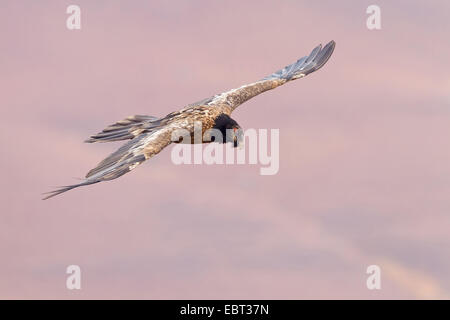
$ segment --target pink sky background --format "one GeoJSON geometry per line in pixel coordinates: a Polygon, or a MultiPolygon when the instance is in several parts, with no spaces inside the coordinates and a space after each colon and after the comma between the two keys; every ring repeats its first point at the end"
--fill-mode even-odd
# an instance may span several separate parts
{"type": "Polygon", "coordinates": [[[395,1],[91,1],[8,1],[0,3],[1,168],[0,262],[0,298],[76,299],[81,298],[211,299],[394,298],[450,298],[450,84],[449,1],[395,1]],[[84,145],[84,138],[131,114],[164,115],[187,104],[261,78],[307,54],[316,44],[336,40],[336,51],[323,70],[250,100],[232,115],[243,128],[280,128],[280,172],[273,176],[260,176],[259,165],[232,166],[172,165],[169,149],[117,180],[75,190],[47,201],[41,201],[41,194],[55,186],[73,183],[121,144],[84,145]],[[82,291],[68,291],[65,286],[67,265],[78,264],[82,270],[82,291]],[[66,7],[72,3],[81,6],[82,30],[70,32],[66,27],[66,7]],[[382,30],[370,32],[366,27],[366,6],[375,3],[381,7],[382,30]],[[381,266],[382,290],[372,292],[366,288],[366,267],[373,264],[381,266]]]}

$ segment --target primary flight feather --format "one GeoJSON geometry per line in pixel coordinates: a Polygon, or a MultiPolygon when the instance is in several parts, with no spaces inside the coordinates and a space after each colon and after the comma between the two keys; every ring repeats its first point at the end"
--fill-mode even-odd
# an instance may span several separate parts
{"type": "MultiPolygon", "coordinates": [[[[209,129],[215,128],[224,133],[226,129],[240,129],[239,124],[229,116],[237,107],[248,100],[268,90],[273,89],[289,81],[301,78],[321,68],[328,60],[334,51],[335,41],[331,41],[325,46],[316,46],[309,55],[302,58],[280,70],[256,82],[242,86],[189,105],[179,111],[173,112],[161,118],[149,116],[137,115],[128,117],[109,126],[96,135],[92,135],[86,142],[90,143],[115,141],[131,139],[123,145],[116,151],[103,160],[94,168],[87,173],[85,180],[80,183],[61,187],[54,191],[49,192],[44,200],[75,188],[109,180],[115,179],[130,171],[146,160],[157,154],[172,142],[172,134],[174,130],[181,129],[188,130],[193,137],[194,129],[194,122],[201,121],[203,133],[209,129]]],[[[234,142],[236,147],[236,136],[229,142],[234,142]]],[[[228,142],[224,136],[224,142],[228,142]]]]}

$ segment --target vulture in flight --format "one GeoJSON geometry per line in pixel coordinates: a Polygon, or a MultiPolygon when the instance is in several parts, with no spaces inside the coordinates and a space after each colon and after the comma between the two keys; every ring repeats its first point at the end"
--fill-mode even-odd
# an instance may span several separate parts
{"type": "Polygon", "coordinates": [[[178,129],[184,129],[194,135],[194,122],[200,121],[202,125],[202,134],[209,129],[218,129],[223,135],[223,143],[232,142],[236,148],[242,136],[242,131],[237,122],[230,117],[232,112],[240,105],[250,99],[268,90],[273,89],[290,81],[301,78],[321,68],[331,56],[335,47],[335,41],[330,41],[327,45],[315,47],[309,55],[302,58],[280,70],[258,81],[222,93],[189,105],[178,111],[170,113],[164,117],[158,117],[138,115],[128,117],[109,126],[96,135],[92,135],[86,142],[90,143],[129,140],[116,151],[103,160],[94,168],[88,172],[84,180],[77,184],[65,186],[47,193],[45,200],[75,188],[118,178],[157,154],[172,142],[172,133],[178,129]],[[225,134],[226,131],[232,131],[232,136],[225,134]]]}

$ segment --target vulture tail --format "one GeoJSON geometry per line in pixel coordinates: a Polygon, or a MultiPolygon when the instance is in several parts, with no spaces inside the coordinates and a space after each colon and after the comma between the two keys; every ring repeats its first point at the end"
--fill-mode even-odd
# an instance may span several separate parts
{"type": "Polygon", "coordinates": [[[159,118],[151,116],[139,115],[133,115],[135,116],[130,116],[107,127],[100,132],[90,137],[84,141],[88,143],[101,142],[107,142],[124,140],[131,139],[143,132],[154,127],[158,125],[159,118]]]}

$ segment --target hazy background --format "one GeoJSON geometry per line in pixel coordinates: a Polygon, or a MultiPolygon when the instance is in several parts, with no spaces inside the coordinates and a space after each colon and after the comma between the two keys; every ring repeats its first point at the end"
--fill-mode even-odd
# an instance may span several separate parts
{"type": "Polygon", "coordinates": [[[0,298],[227,298],[340,298],[445,298],[450,296],[450,84],[449,1],[395,1],[175,1],[10,1],[0,3],[0,81],[1,131],[0,298]],[[41,201],[41,193],[60,185],[73,183],[121,144],[84,145],[82,140],[113,122],[132,114],[164,115],[203,98],[261,78],[309,53],[316,44],[336,40],[335,54],[321,71],[250,100],[232,115],[243,128],[280,128],[280,172],[274,176],[259,176],[259,166],[174,166],[170,160],[170,147],[129,174],[114,181],[78,189],[47,201],[41,201]],[[76,264],[82,268],[82,291],[65,289],[67,265],[76,264]],[[370,292],[366,287],[366,268],[375,263],[382,269],[382,290],[370,292]],[[381,6],[382,30],[370,32],[366,27],[366,8],[373,3],[381,6]],[[66,29],[66,7],[72,3],[81,6],[81,31],[66,29]]]}

